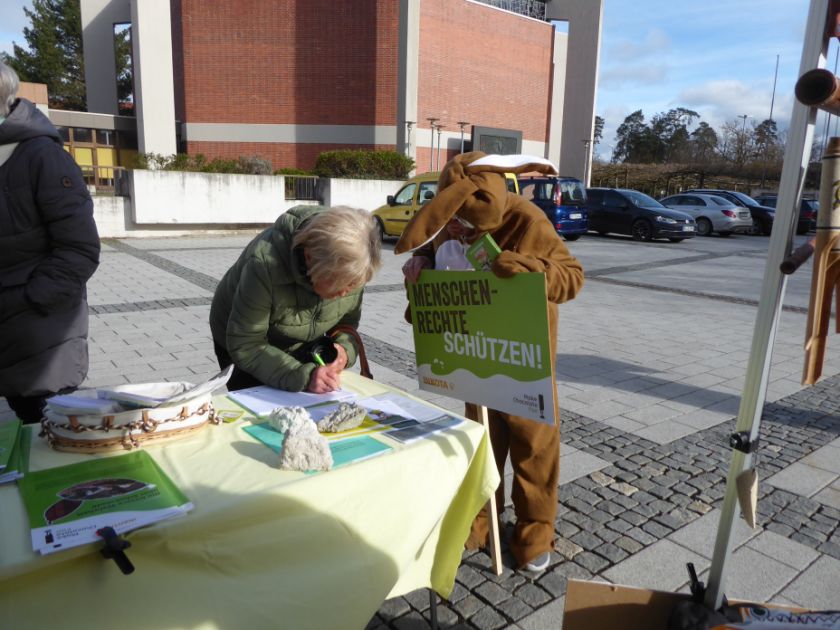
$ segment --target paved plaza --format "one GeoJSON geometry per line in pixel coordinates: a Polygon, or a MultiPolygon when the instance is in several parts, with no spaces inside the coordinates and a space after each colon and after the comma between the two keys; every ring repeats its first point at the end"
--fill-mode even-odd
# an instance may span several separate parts
{"type": "MultiPolygon", "coordinates": [[[[559,539],[548,570],[537,576],[515,570],[511,556],[505,551],[505,572],[497,578],[489,569],[489,557],[483,552],[465,553],[451,599],[437,604],[441,628],[560,628],[567,578],[595,579],[666,590],[687,590],[686,562],[692,561],[704,578],[710,564],[730,456],[726,438],[733,429],[745,376],[769,238],[764,237],[698,238],[679,243],[637,243],[621,237],[588,236],[567,245],[585,266],[586,283],[577,300],[561,306],[557,368],[562,424],[560,505],[556,528],[559,539]]],[[[830,336],[823,380],[806,390],[800,384],[810,279],[810,265],[790,278],[773,354],[758,464],[760,480],[759,527],[752,531],[740,520],[728,569],[727,596],[825,609],[840,608],[840,335],[830,336]]],[[[88,285],[91,314],[89,387],[166,380],[198,381],[218,372],[207,322],[213,288],[255,232],[216,236],[104,240],[100,268],[88,285]]],[[[405,256],[393,256],[393,242],[385,244],[384,267],[366,291],[361,329],[375,378],[452,410],[462,411],[461,402],[420,392],[416,380],[411,329],[402,319],[406,303],[400,268],[405,256]]],[[[424,590],[385,602],[368,628],[427,628],[430,595],[424,590]]],[[[503,534],[512,530],[513,509],[508,505],[503,516],[503,534]]],[[[12,415],[0,401],[0,420],[12,415]]]]}

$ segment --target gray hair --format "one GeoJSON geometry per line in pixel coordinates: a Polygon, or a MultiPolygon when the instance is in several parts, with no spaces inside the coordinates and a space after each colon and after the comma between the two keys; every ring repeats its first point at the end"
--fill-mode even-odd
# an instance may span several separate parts
{"type": "Polygon", "coordinates": [[[16,98],[19,85],[19,81],[17,73],[0,59],[0,116],[7,117],[16,98]]]}
{"type": "Polygon", "coordinates": [[[294,237],[293,247],[304,246],[309,252],[313,261],[309,266],[310,279],[315,283],[323,280],[333,290],[338,291],[346,288],[355,289],[366,284],[381,265],[381,252],[379,231],[371,214],[365,210],[336,206],[313,216],[294,237]]]}

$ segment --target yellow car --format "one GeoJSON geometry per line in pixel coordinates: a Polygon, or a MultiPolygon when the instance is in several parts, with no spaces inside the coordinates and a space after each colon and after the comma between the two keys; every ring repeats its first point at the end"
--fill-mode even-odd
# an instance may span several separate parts
{"type": "MultiPolygon", "coordinates": [[[[388,196],[386,205],[381,206],[372,213],[375,218],[382,239],[401,236],[404,227],[422,206],[434,197],[437,191],[439,172],[433,171],[418,175],[406,181],[396,194],[388,196]]],[[[509,191],[519,195],[519,188],[516,176],[511,173],[506,173],[506,177],[509,191]]]]}

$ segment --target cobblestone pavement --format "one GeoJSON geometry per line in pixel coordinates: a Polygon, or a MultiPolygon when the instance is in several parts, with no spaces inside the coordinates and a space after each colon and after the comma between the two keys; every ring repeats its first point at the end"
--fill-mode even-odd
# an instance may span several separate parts
{"type": "MultiPolygon", "coordinates": [[[[512,557],[504,549],[505,571],[497,577],[489,569],[489,557],[483,552],[465,553],[451,598],[437,603],[438,621],[443,628],[559,628],[567,578],[590,578],[666,590],[687,589],[686,562],[693,562],[703,578],[710,564],[730,456],[727,440],[740,402],[768,241],[767,237],[696,238],[679,244],[637,243],[625,239],[588,236],[568,246],[583,261],[588,280],[579,298],[561,308],[557,369],[562,421],[561,472],[556,548],[548,570],[538,576],[514,570],[512,557]]],[[[727,596],[802,605],[813,608],[840,608],[840,357],[836,351],[840,339],[831,339],[822,382],[805,390],[799,384],[810,275],[807,267],[789,281],[774,350],[758,463],[760,479],[759,527],[752,531],[739,521],[728,567],[727,596]]],[[[88,287],[91,310],[91,368],[86,387],[166,379],[197,380],[217,372],[206,318],[216,282],[251,238],[250,233],[225,236],[106,240],[101,265],[88,287]]],[[[458,412],[463,404],[417,390],[411,330],[402,320],[405,303],[400,267],[403,259],[385,252],[385,266],[367,290],[361,329],[376,378],[458,412]]],[[[430,597],[425,589],[384,602],[368,628],[428,628],[430,597]]],[[[514,516],[509,499],[502,518],[503,536],[512,530],[514,516]]],[[[2,405],[0,419],[11,416],[2,405]]]]}

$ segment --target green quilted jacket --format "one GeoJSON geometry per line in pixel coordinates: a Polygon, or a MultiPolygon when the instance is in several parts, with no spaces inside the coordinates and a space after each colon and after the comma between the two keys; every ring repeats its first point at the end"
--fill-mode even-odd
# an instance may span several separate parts
{"type": "MultiPolygon", "coordinates": [[[[215,291],[210,313],[210,324],[214,342],[226,349],[237,366],[269,386],[290,391],[301,391],[308,385],[315,363],[300,363],[290,353],[339,324],[357,328],[360,319],[363,289],[359,289],[339,298],[324,300],[315,293],[307,274],[302,252],[292,250],[293,236],[308,218],[327,209],[320,206],[296,206],[279,217],[273,226],[262,232],[247,246],[234,265],[226,272],[215,291]]],[[[335,339],[347,351],[348,365],[355,363],[357,352],[353,338],[343,333],[335,339]]]]}

